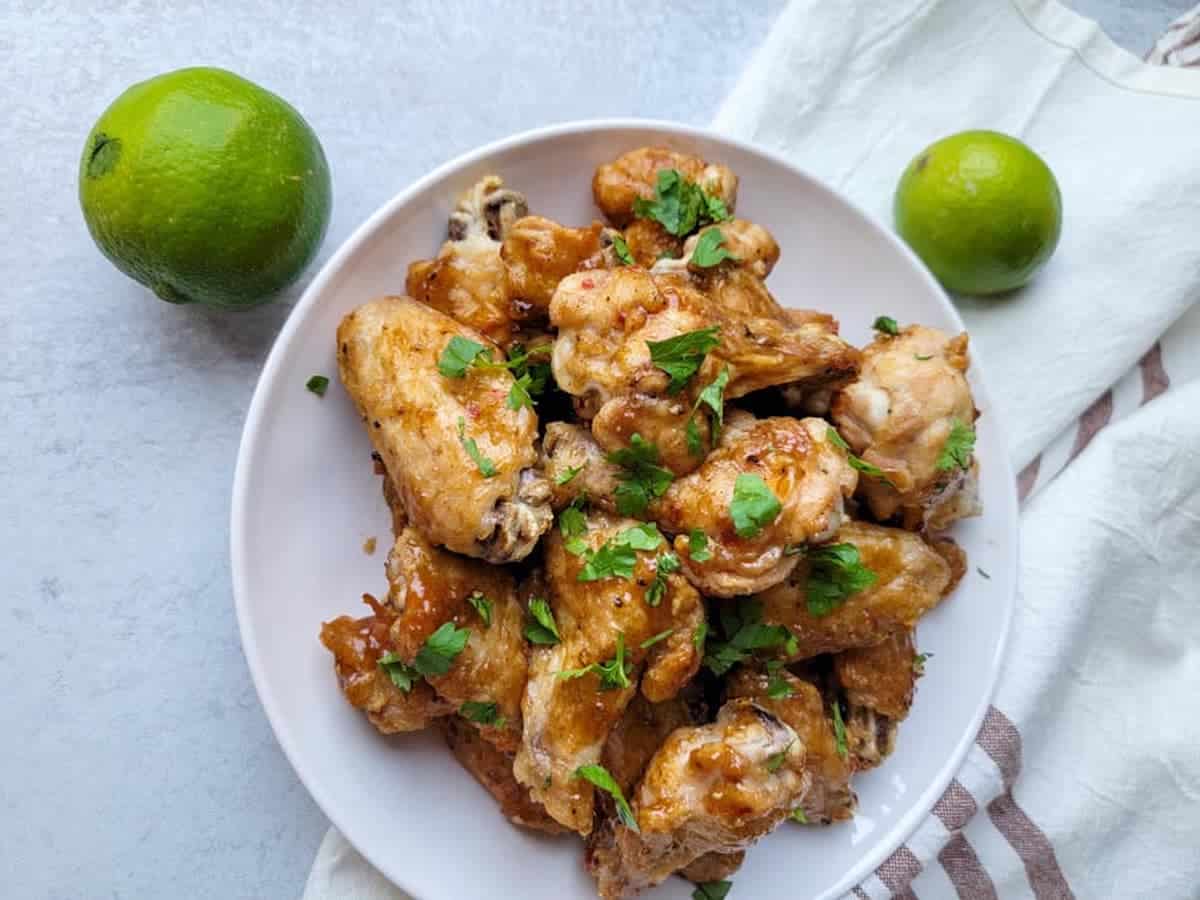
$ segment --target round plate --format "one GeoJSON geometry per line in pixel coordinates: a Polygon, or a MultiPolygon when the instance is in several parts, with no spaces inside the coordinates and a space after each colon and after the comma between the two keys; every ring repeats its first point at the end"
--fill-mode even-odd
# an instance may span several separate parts
{"type": "MultiPolygon", "coordinates": [[[[386,592],[383,564],[391,532],[366,434],[336,377],[335,329],[346,312],[379,294],[403,292],[407,263],[436,253],[457,195],[484,174],[495,173],[528,197],[530,210],[573,225],[596,219],[589,183],[595,166],[639,145],[663,144],[729,165],[740,177],[737,213],[773,231],[784,252],[768,283],[781,304],[832,311],[849,341],[862,345],[879,314],[958,331],[963,323],[934,280],[900,241],[828,188],[777,156],[706,131],[653,121],[573,123],[529,132],[477,150],[437,170],[394,198],[362,225],[329,261],[293,310],[266,363],[245,424],[234,485],[231,534],[234,591],[243,647],[261,700],[282,748],[317,803],[356,848],[391,880],[422,900],[447,900],[480,895],[546,900],[595,898],[578,839],[538,837],[507,824],[491,799],[457,764],[434,734],[382,737],[339,694],[329,655],[316,639],[321,622],[343,614],[364,615],[360,594],[386,592]],[[323,400],[306,391],[305,381],[317,372],[334,378],[323,400]],[[368,536],[380,539],[374,557],[361,549],[368,536]]],[[[1017,556],[1015,491],[1004,438],[975,361],[970,374],[977,405],[984,516],[960,524],[953,533],[970,555],[970,571],[954,595],[920,623],[919,649],[933,654],[893,756],[879,769],[854,780],[860,808],[855,821],[826,828],[782,827],[753,847],[735,878],[738,896],[795,900],[837,896],[865,877],[911,833],[946,787],[976,734],[996,681],[1013,605],[1017,556]]],[[[692,888],[679,878],[645,896],[685,900],[692,888]]]]}

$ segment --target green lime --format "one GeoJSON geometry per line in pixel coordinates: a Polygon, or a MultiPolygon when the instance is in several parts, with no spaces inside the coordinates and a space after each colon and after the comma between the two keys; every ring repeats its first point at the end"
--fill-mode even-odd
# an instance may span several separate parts
{"type": "Polygon", "coordinates": [[[300,114],[280,97],[226,70],[188,67],[131,86],[108,107],[92,129],[85,144],[79,170],[79,198],[90,233],[102,252],[124,273],[146,285],[165,301],[244,309],[264,301],[297,278],[319,249],[329,221],[331,190],[329,170],[319,140],[300,114]]]}
{"type": "Polygon", "coordinates": [[[998,132],[978,130],[961,132],[934,143],[917,155],[902,174],[894,199],[895,224],[899,233],[947,289],[964,294],[985,295],[1009,291],[1024,284],[1051,258],[1061,234],[1062,204],[1059,187],[1051,170],[1037,154],[1021,141],[998,132]]]}

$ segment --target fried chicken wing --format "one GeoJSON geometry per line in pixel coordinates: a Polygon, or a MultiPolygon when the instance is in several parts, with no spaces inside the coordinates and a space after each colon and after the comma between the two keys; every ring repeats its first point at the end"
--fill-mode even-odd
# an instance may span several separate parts
{"type": "Polygon", "coordinates": [[[623,236],[635,264],[648,270],[663,260],[682,258],[684,238],[670,234],[658,221],[651,219],[635,219],[624,228],[623,236]]]}
{"type": "Polygon", "coordinates": [[[459,652],[445,674],[425,676],[438,695],[458,709],[466,702],[494,704],[498,716],[493,723],[478,724],[483,736],[504,750],[515,750],[521,734],[521,704],[527,676],[527,646],[523,636],[524,614],[512,575],[504,569],[445,552],[431,545],[417,530],[409,526],[397,538],[385,565],[390,587],[386,605],[397,615],[389,633],[397,655],[411,666],[431,634],[448,622],[470,631],[466,646],[459,652]],[[485,618],[471,598],[488,610],[485,618]]]}
{"type": "Polygon", "coordinates": [[[424,730],[435,718],[453,713],[453,707],[435,694],[429,684],[417,683],[407,693],[395,685],[379,663],[381,657],[394,650],[389,629],[396,618],[368,594],[363,598],[373,609],[373,615],[356,619],[344,615],[322,625],[319,639],[334,656],[335,671],[343,694],[351,705],[364,711],[369,721],[383,734],[424,730]]]}
{"type": "Polygon", "coordinates": [[[598,221],[587,228],[571,228],[540,216],[527,216],[516,221],[509,230],[500,248],[500,255],[506,271],[509,294],[517,304],[518,311],[523,317],[546,316],[554,291],[561,279],[575,272],[613,266],[611,236],[598,221]]]}
{"type": "Polygon", "coordinates": [[[510,339],[514,314],[510,301],[506,269],[500,257],[501,242],[515,221],[526,215],[527,205],[523,194],[503,187],[503,181],[498,176],[490,175],[483,178],[462,196],[449,219],[448,238],[435,259],[414,261],[408,268],[405,291],[408,295],[448,315],[504,346],[510,339]]]}
{"type": "Polygon", "coordinates": [[[729,414],[718,448],[708,455],[700,469],[674,481],[659,501],[651,505],[650,513],[665,531],[677,536],[674,543],[688,577],[705,595],[728,598],[763,590],[785,579],[800,561],[794,548],[831,538],[843,521],[845,499],[852,494],[858,477],[836,445],[829,440],[827,423],[817,419],[772,418],[760,420],[735,410],[729,414]],[[750,474],[761,479],[779,503],[779,513],[754,533],[739,535],[733,500],[739,477],[750,474]],[[711,558],[698,562],[690,553],[690,533],[697,528],[705,534],[711,558]]]}
{"type": "Polygon", "coordinates": [[[905,527],[927,527],[936,531],[960,517],[978,514],[976,467],[968,449],[958,461],[944,455],[954,432],[972,428],[977,415],[966,376],[969,363],[967,334],[951,337],[940,330],[912,324],[895,336],[881,334],[865,349],[859,377],[835,395],[831,409],[833,421],[854,452],[883,472],[887,479],[863,478],[860,488],[874,517],[883,522],[900,513],[905,527]]]}
{"type": "Polygon", "coordinates": [[[677,274],[690,273],[697,276],[713,276],[736,269],[742,270],[760,280],[766,279],[780,257],[780,247],[771,233],[763,226],[741,219],[731,219],[703,227],[685,241],[677,258],[657,257],[652,264],[655,274],[677,274]],[[721,246],[732,255],[723,264],[714,267],[701,265],[692,258],[705,232],[719,230],[721,237],[721,246]]]}
{"type": "MultiPolygon", "coordinates": [[[[514,773],[556,820],[585,836],[592,829],[594,798],[592,784],[574,776],[580,766],[598,762],[606,741],[639,686],[645,698],[657,703],[675,696],[699,669],[700,655],[692,637],[705,616],[700,597],[687,581],[677,574],[659,576],[655,553],[627,549],[634,557],[632,578],[610,577],[580,581],[587,559],[568,552],[557,528],[546,538],[545,561],[550,603],[560,637],[559,643],[535,646],[531,652],[528,683],[523,702],[524,736],[514,764],[514,773]],[[651,589],[661,577],[663,588],[656,606],[651,589]],[[614,674],[604,678],[595,668],[605,663],[614,674]],[[619,645],[625,662],[625,675],[617,663],[619,645]],[[560,672],[580,672],[576,677],[561,677],[560,672]]],[[[588,514],[585,544],[594,553],[640,523],[595,511],[588,514]]]]}
{"type": "Polygon", "coordinates": [[[674,168],[686,178],[699,184],[706,193],[722,200],[731,213],[735,207],[738,180],[732,171],[723,165],[708,163],[696,156],[662,147],[642,147],[625,153],[612,162],[603,164],[596,169],[592,183],[592,190],[595,203],[614,226],[623,227],[632,222],[634,201],[638,198],[650,199],[654,197],[658,171],[674,168]]]}
{"type": "Polygon", "coordinates": [[[756,596],[762,605],[764,622],[787,626],[798,642],[794,660],[877,644],[897,631],[914,627],[917,620],[940,602],[952,577],[948,563],[915,533],[850,520],[841,526],[834,540],[856,546],[862,564],[876,576],[873,584],[851,595],[826,615],[815,615],[808,606],[809,561],[803,559],[788,579],[756,596]]]}
{"type": "Polygon", "coordinates": [[[530,797],[528,790],[517,782],[512,772],[513,754],[501,750],[483,738],[471,724],[459,716],[448,716],[438,720],[438,725],[448,746],[456,759],[497,802],[503,815],[513,823],[534,830],[554,834],[563,833],[566,829],[547,815],[544,808],[530,797]]]}
{"type": "Polygon", "coordinates": [[[609,512],[616,513],[613,498],[619,483],[620,467],[608,461],[604,452],[595,441],[590,430],[584,426],[562,422],[554,422],[547,425],[542,446],[543,471],[553,485],[552,505],[558,511],[580,496],[586,496],[593,505],[597,505],[609,512]]]}
{"type": "Polygon", "coordinates": [[[616,832],[614,853],[592,859],[601,897],[607,900],[625,897],[656,884],[708,853],[738,853],[770,831],[803,802],[812,780],[806,769],[804,745],[786,723],[746,697],[727,701],[712,724],[674,730],[654,756],[634,796],[632,806],[640,830],[621,827],[616,832]]]}
{"type": "Polygon", "coordinates": [[[371,301],[345,316],[337,331],[339,375],[363,418],[369,435],[399,493],[411,522],[433,542],[455,551],[498,563],[526,557],[551,522],[550,486],[536,469],[537,417],[529,408],[510,409],[506,401],[514,379],[506,370],[471,370],[462,378],[444,377],[438,371],[438,359],[452,337],[467,338],[499,352],[484,336],[409,298],[390,297],[371,301]]]}
{"type": "Polygon", "coordinates": [[[899,723],[907,716],[913,700],[917,676],[916,652],[912,629],[900,629],[880,643],[870,647],[847,650],[832,657],[834,683],[841,691],[846,706],[845,729],[849,750],[857,771],[876,767],[894,750],[899,723]]]}

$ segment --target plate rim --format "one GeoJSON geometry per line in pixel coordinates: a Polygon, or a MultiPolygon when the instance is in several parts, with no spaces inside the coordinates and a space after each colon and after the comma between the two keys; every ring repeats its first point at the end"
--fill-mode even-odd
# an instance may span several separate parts
{"type": "MultiPolygon", "coordinates": [[[[241,648],[258,698],[279,747],[306,791],[331,823],[357,851],[391,883],[419,900],[424,900],[387,860],[377,859],[357,845],[332,809],[336,805],[299,761],[298,740],[291,734],[269,688],[249,608],[245,532],[250,489],[250,470],[271,385],[276,381],[286,350],[307,313],[348,260],[392,215],[430,186],[499,153],[566,136],[586,133],[631,130],[654,131],[677,138],[705,140],[767,159],[847,208],[863,227],[882,237],[902,254],[939,299],[959,329],[967,330],[958,310],[920,259],[899,237],[849,197],[775,151],[713,129],[660,119],[620,117],[572,120],[533,128],[490,142],[456,156],[402,188],[357,226],[322,266],[291,310],[274,340],[255,385],[240,438],[233,479],[230,518],[230,557],[234,604],[241,648]]],[[[832,900],[866,879],[916,832],[962,766],[995,696],[1008,647],[1017,597],[1020,547],[1016,480],[1007,451],[987,464],[999,467],[1005,484],[1003,517],[1011,523],[1012,552],[1000,632],[987,672],[987,686],[964,732],[938,772],[904,817],[829,888],[812,900],[832,900]]],[[[1008,432],[988,389],[984,364],[975,346],[972,378],[989,402],[988,414],[1004,446],[1008,432]]]]}

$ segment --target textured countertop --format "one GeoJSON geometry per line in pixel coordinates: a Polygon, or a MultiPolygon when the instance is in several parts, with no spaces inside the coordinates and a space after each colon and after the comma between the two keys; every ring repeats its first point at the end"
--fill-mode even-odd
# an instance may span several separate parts
{"type": "MultiPolygon", "coordinates": [[[[6,186],[0,211],[0,270],[8,287],[0,307],[2,436],[0,440],[0,587],[0,894],[12,898],[287,898],[297,896],[326,822],[286,764],[259,706],[239,646],[232,607],[228,554],[229,494],[241,426],[259,368],[300,287],[270,307],[237,316],[169,306],[118,274],[92,246],[78,210],[74,175],[84,136],[106,104],[132,82],[184,65],[222,65],[277,91],[301,110],[321,137],[333,171],[336,204],[321,263],[369,212],[428,169],[478,144],[538,125],[575,118],[634,114],[705,124],[782,6],[781,0],[671,6],[657,0],[614,0],[577,9],[550,0],[485,4],[451,15],[441,3],[392,4],[370,13],[361,5],[190,3],[23,4],[0,13],[0,105],[7,129],[0,151],[6,186]]],[[[1075,0],[1069,5],[1098,19],[1116,40],[1139,54],[1194,0],[1075,0]]]]}

